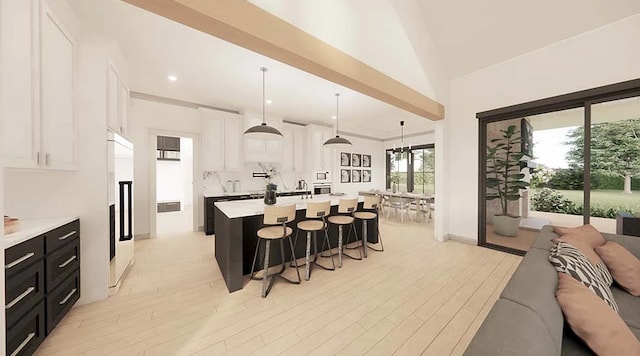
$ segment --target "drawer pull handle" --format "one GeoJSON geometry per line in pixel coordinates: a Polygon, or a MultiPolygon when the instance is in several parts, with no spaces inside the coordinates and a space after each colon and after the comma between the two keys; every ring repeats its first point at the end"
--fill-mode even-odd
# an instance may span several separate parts
{"type": "Polygon", "coordinates": [[[17,349],[10,354],[10,356],[14,356],[18,355],[27,344],[35,337],[35,333],[32,333],[28,334],[25,340],[19,345],[17,349]]]}
{"type": "Polygon", "coordinates": [[[35,287],[30,287],[4,307],[7,310],[11,308],[18,303],[35,290],[35,287]]]}
{"type": "Polygon", "coordinates": [[[63,305],[67,303],[67,302],[75,293],[77,289],[75,288],[69,292],[69,293],[63,300],[59,302],[59,305],[63,305]]]}
{"type": "Polygon", "coordinates": [[[76,231],[75,230],[65,235],[58,238],[61,241],[66,239],[74,235],[75,233],[76,235],[76,231]]]}
{"type": "Polygon", "coordinates": [[[59,265],[59,268],[64,268],[75,260],[77,257],[78,256],[74,255],[71,257],[63,263],[59,265]]]}
{"type": "Polygon", "coordinates": [[[5,264],[5,269],[9,269],[27,260],[35,255],[35,253],[31,252],[29,253],[28,253],[22,257],[6,265],[5,264]]]}

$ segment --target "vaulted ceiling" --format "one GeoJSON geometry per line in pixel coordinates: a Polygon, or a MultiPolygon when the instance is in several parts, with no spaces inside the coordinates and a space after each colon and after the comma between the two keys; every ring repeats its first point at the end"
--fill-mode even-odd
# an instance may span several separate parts
{"type": "MultiPolygon", "coordinates": [[[[250,0],[256,5],[445,105],[448,97],[448,83],[451,78],[468,73],[631,15],[640,12],[640,2],[636,0],[574,0],[529,2],[502,0],[471,1],[417,0],[250,0]]],[[[331,116],[335,115],[335,92],[342,92],[340,107],[341,130],[383,139],[398,136],[400,119],[406,121],[405,130],[407,134],[427,131],[433,128],[432,122],[338,85],[158,16],[117,0],[67,0],[89,30],[116,41],[128,65],[128,78],[131,90],[235,110],[256,109],[261,107],[261,66],[269,67],[267,78],[267,98],[274,102],[266,107],[269,112],[295,122],[334,125],[331,116]],[[166,79],[169,74],[177,75],[178,80],[172,83],[166,79]]]]}

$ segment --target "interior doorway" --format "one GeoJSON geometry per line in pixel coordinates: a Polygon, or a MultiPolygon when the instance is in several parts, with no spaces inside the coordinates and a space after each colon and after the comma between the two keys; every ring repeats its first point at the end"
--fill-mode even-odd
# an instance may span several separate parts
{"type": "Polygon", "coordinates": [[[156,218],[156,236],[159,238],[177,236],[184,233],[193,231],[194,201],[193,187],[194,177],[194,139],[187,137],[164,135],[156,135],[156,185],[155,194],[156,206],[155,210],[156,218]]]}

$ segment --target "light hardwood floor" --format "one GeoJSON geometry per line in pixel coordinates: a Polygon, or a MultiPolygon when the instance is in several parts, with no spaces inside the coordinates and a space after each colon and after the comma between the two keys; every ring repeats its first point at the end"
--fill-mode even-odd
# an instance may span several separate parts
{"type": "Polygon", "coordinates": [[[106,300],[74,308],[40,347],[36,355],[331,355],[461,355],[520,261],[521,257],[451,241],[440,243],[432,240],[432,226],[424,223],[403,224],[390,221],[380,224],[386,248],[384,253],[371,252],[368,259],[360,261],[346,259],[343,268],[335,271],[314,270],[310,281],[294,286],[278,280],[266,300],[260,297],[261,282],[246,282],[244,290],[228,293],[213,257],[213,239],[202,234],[190,233],[168,238],[136,242],[135,264],[118,294],[106,300]]]}

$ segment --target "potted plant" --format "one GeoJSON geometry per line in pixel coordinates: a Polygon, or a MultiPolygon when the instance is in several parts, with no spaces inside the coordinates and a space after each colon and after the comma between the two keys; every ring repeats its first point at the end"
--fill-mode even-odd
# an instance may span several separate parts
{"type": "Polygon", "coordinates": [[[529,183],[524,180],[525,175],[520,172],[520,163],[524,155],[519,149],[521,144],[520,132],[515,125],[511,125],[505,129],[500,131],[502,137],[491,140],[491,145],[487,145],[487,172],[486,185],[487,189],[486,200],[489,201],[497,199],[500,201],[501,210],[501,214],[495,214],[492,219],[496,234],[506,236],[516,236],[521,218],[520,216],[509,214],[509,202],[520,200],[520,190],[528,187],[529,183]]]}
{"type": "Polygon", "coordinates": [[[399,190],[399,185],[401,177],[400,177],[399,173],[392,173],[391,176],[390,180],[392,184],[392,192],[395,193],[396,193],[397,190],[399,190]]]}

